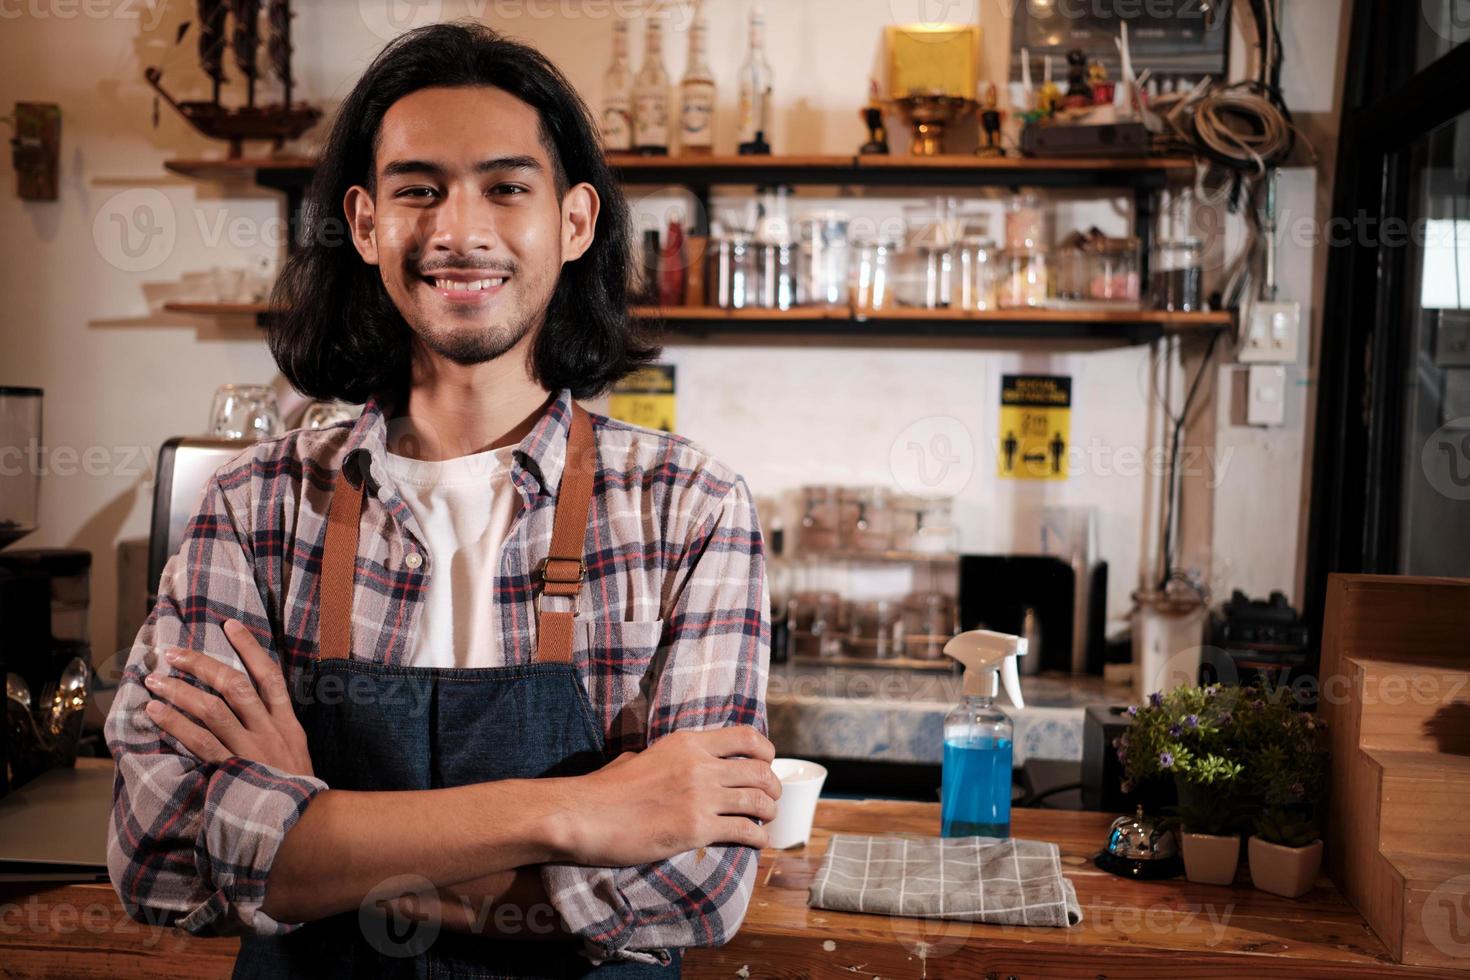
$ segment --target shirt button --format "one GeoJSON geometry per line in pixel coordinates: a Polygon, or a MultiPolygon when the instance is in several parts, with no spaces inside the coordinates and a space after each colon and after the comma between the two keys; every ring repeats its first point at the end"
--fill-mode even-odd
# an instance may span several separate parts
{"type": "Polygon", "coordinates": [[[423,562],[422,556],[416,552],[412,552],[406,555],[404,562],[409,569],[416,569],[420,568],[423,562]]]}

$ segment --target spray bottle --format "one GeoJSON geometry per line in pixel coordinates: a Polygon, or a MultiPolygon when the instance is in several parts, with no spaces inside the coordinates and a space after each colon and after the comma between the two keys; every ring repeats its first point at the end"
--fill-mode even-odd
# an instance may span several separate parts
{"type": "Polygon", "coordinates": [[[1017,636],[976,629],[957,635],[946,644],[943,652],[964,665],[963,700],[945,718],[942,787],[942,837],[982,836],[1004,838],[1009,836],[1012,775],[1012,723],[993,703],[1002,682],[1015,707],[1023,707],[1016,658],[1027,653],[1027,640],[1017,636]]]}

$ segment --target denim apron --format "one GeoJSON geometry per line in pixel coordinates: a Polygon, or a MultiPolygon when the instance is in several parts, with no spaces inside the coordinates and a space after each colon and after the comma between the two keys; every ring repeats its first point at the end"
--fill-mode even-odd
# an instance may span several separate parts
{"type": "MultiPolygon", "coordinates": [[[[318,653],[292,688],[296,711],[307,736],[314,772],[332,788],[363,791],[424,790],[508,779],[583,775],[605,764],[604,739],[572,660],[574,612],[542,610],[537,599],[537,648],[532,664],[489,668],[432,668],[389,665],[350,658],[352,589],[365,478],[356,491],[339,472],[330,505],[323,561],[318,653]]],[[[500,940],[442,930],[431,920],[367,909],[348,912],[312,922],[282,937],[244,936],[233,973],[235,980],[344,978],[422,980],[437,978],[562,978],[590,976],[620,980],[670,980],[680,974],[678,950],[668,967],[618,961],[594,968],[578,951],[581,943],[543,940],[500,940]]],[[[574,404],[565,466],[556,503],[550,555],[539,567],[539,593],[574,600],[586,575],[582,557],[596,458],[591,423],[584,409],[574,404]]],[[[560,925],[554,913],[543,908],[527,929],[560,925]]],[[[404,892],[427,893],[428,881],[404,876],[404,892]]],[[[475,906],[471,914],[494,916],[475,906]]]]}

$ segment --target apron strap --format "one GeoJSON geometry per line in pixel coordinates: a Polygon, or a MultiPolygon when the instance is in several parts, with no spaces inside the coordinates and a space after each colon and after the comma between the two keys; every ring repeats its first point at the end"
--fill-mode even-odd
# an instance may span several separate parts
{"type": "Polygon", "coordinates": [[[361,511],[366,490],[366,477],[356,491],[339,471],[334,487],[329,508],[320,582],[320,610],[318,640],[318,660],[347,659],[350,654],[352,601],[361,511]]]}
{"type": "MultiPolygon", "coordinates": [[[[537,640],[535,663],[572,663],[575,610],[540,612],[540,594],[576,600],[586,575],[583,554],[597,459],[590,415],[574,401],[565,461],[555,509],[552,539],[549,553],[536,570],[537,605],[537,640]]],[[[340,471],[335,480],[328,513],[321,572],[318,659],[347,659],[350,655],[354,580],[360,522],[366,488],[366,477],[356,490],[340,471]]]]}
{"type": "Polygon", "coordinates": [[[597,461],[595,441],[590,416],[574,401],[565,459],[555,509],[552,539],[548,555],[538,566],[537,635],[535,663],[572,663],[575,610],[541,612],[539,608],[540,594],[570,599],[573,608],[585,577],[584,546],[597,461]]]}

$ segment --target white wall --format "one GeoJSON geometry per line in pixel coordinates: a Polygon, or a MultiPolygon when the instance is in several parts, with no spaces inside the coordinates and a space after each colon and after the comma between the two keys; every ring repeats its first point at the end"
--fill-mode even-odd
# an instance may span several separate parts
{"type": "MultiPolygon", "coordinates": [[[[192,39],[175,49],[173,33],[194,7],[182,2],[30,0],[0,7],[0,107],[19,99],[58,102],[63,114],[62,199],[53,203],[24,202],[0,192],[0,384],[35,384],[46,388],[46,438],[51,447],[95,448],[87,470],[59,458],[44,479],[43,527],[27,544],[80,546],[94,551],[93,644],[100,653],[114,645],[114,542],[147,534],[152,452],[166,438],[203,429],[212,390],[224,381],[270,381],[275,368],[251,322],[164,315],[158,307],[167,298],[199,292],[208,269],[275,255],[281,232],[281,205],[270,193],[170,178],[164,160],[219,154],[222,148],[196,136],[165,106],[152,128],[152,94],[141,78],[144,65],[163,64],[168,82],[187,91],[193,68],[192,39]],[[121,248],[120,225],[138,218],[131,237],[135,255],[121,248]]],[[[976,349],[671,346],[667,358],[680,368],[679,428],[742,471],[759,495],[782,496],[804,483],[884,481],[893,442],[914,424],[939,415],[957,420],[973,448],[973,474],[958,502],[966,548],[1036,550],[1035,512],[1042,506],[1085,503],[1099,508],[1102,552],[1113,564],[1110,609],[1120,614],[1137,579],[1145,493],[1147,353],[1143,348],[1064,356],[976,349]],[[993,475],[998,376],[1021,370],[1075,376],[1074,445],[1091,448],[1084,470],[1066,485],[1000,485],[993,475]]],[[[567,0],[325,0],[297,5],[300,96],[334,108],[396,23],[474,15],[542,47],[594,104],[609,55],[607,12],[631,1],[567,0]]],[[[865,137],[855,112],[877,67],[883,26],[947,12],[950,19],[974,17],[972,3],[908,0],[795,0],[766,4],[779,109],[773,140],[778,152],[851,152],[865,137]]],[[[1235,450],[1220,487],[1214,563],[1234,574],[1216,585],[1293,591],[1307,387],[1297,383],[1288,427],[1269,433],[1232,431],[1224,418],[1218,442],[1235,450]],[[1278,496],[1272,481],[1285,471],[1290,487],[1278,496]],[[1257,506],[1269,485],[1272,508],[1257,506]]],[[[1301,0],[1288,10],[1288,99],[1297,110],[1326,111],[1335,91],[1337,0],[1301,0]]],[[[734,74],[743,55],[746,0],[711,0],[713,59],[722,89],[717,138],[724,149],[734,145],[734,74]]],[[[980,2],[986,78],[1004,77],[1011,0],[980,2]]],[[[1308,253],[1287,257],[1289,297],[1309,301],[1308,253]]],[[[1286,208],[1307,210],[1317,192],[1310,171],[1288,181],[1286,208]]],[[[676,78],[683,67],[682,22],[676,22],[668,66],[676,78]]],[[[1117,205],[1097,205],[1103,221],[1126,221],[1117,205]]]]}

